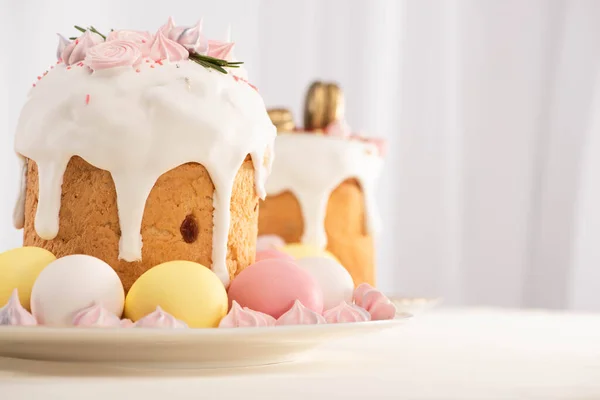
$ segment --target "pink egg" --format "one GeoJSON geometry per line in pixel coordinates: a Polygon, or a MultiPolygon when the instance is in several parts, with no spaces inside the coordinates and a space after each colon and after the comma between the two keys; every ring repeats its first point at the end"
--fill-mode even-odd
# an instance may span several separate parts
{"type": "Polygon", "coordinates": [[[247,307],[255,311],[259,311],[270,315],[274,318],[278,318],[292,307],[295,301],[299,300],[304,306],[318,313],[323,313],[323,293],[317,281],[308,273],[291,261],[279,259],[265,259],[248,267],[239,274],[231,283],[228,292],[230,305],[235,299],[242,307],[247,307]]]}
{"type": "Polygon", "coordinates": [[[291,261],[294,261],[294,258],[292,256],[277,250],[271,249],[267,249],[269,250],[264,250],[256,252],[256,262],[268,259],[279,259],[291,261]]]}

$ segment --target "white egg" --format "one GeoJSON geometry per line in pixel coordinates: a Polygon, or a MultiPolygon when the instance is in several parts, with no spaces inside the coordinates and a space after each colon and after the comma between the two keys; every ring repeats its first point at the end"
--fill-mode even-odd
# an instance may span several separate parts
{"type": "Polygon", "coordinates": [[[124,304],[124,290],[119,277],[113,269],[105,262],[95,257],[84,255],[70,255],[56,260],[49,264],[38,276],[33,286],[31,294],[31,309],[39,324],[59,326],[72,325],[73,316],[79,311],[96,303],[100,304],[109,311],[120,317],[122,313],[124,304]]]}
{"type": "Polygon", "coordinates": [[[296,264],[313,275],[323,290],[323,296],[324,310],[330,309],[338,305],[343,301],[352,302],[352,296],[354,288],[354,284],[351,276],[343,266],[334,260],[328,257],[306,257],[296,260],[296,264]]]}

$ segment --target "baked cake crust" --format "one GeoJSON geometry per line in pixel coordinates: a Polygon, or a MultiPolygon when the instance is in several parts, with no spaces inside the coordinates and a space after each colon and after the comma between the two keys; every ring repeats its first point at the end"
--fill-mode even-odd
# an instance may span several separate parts
{"type": "MultiPolygon", "coordinates": [[[[367,233],[365,226],[365,204],[363,192],[356,179],[347,179],[338,186],[331,194],[328,201],[325,222],[325,229],[327,236],[327,250],[331,252],[351,274],[355,285],[363,283],[375,284],[375,253],[373,237],[367,233]]],[[[295,196],[291,192],[287,191],[277,195],[269,195],[265,201],[261,201],[258,222],[258,229],[260,235],[275,234],[280,236],[288,243],[297,243],[301,242],[304,226],[301,208],[295,196]]]]}
{"type": "MultiPolygon", "coordinates": [[[[156,182],[146,202],[141,231],[143,240],[142,261],[128,262],[118,259],[120,231],[115,188],[110,173],[94,167],[79,157],[72,157],[63,178],[59,231],[57,237],[51,240],[43,240],[35,233],[34,224],[38,198],[38,172],[35,162],[28,160],[24,232],[24,245],[42,247],[54,253],[58,258],[73,254],[86,254],[102,259],[115,269],[127,290],[140,275],[150,268],[163,262],[174,260],[185,260],[194,261],[210,267],[213,242],[213,204],[214,186],[206,169],[198,163],[186,163],[163,174],[156,182]],[[197,239],[193,239],[197,230],[197,239]]],[[[234,182],[230,206],[231,214],[227,248],[227,267],[231,279],[254,261],[258,218],[258,197],[255,190],[254,167],[248,157],[239,170],[234,182]]]]}

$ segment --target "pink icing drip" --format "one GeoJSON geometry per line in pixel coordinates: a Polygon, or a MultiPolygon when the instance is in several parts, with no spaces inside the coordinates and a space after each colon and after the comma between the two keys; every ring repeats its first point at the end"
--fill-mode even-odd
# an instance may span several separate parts
{"type": "Polygon", "coordinates": [[[92,70],[99,70],[123,66],[131,66],[135,65],[141,61],[142,53],[136,44],[132,42],[123,40],[111,40],[96,46],[90,49],[86,57],[85,62],[92,70]]]}
{"type": "Polygon", "coordinates": [[[153,36],[148,32],[144,31],[124,30],[117,30],[109,33],[109,34],[106,40],[108,42],[118,40],[126,41],[130,42],[135,43],[141,52],[142,57],[148,57],[150,53],[150,47],[154,40],[153,36]]]}
{"type": "Polygon", "coordinates": [[[159,306],[157,306],[156,310],[142,318],[135,323],[135,327],[140,328],[168,328],[175,329],[186,328],[188,327],[186,323],[177,319],[173,316],[165,311],[159,306]]]}
{"type": "Polygon", "coordinates": [[[354,300],[357,305],[367,310],[371,316],[371,320],[381,320],[394,319],[396,312],[396,308],[384,294],[367,283],[363,283],[356,288],[353,295],[354,300]]]}
{"type": "Polygon", "coordinates": [[[232,61],[231,56],[232,51],[235,43],[229,42],[225,42],[214,40],[208,40],[208,51],[207,55],[212,57],[229,61],[232,61]]]}
{"type": "Polygon", "coordinates": [[[100,304],[95,304],[91,306],[81,310],[75,315],[72,322],[74,326],[83,327],[118,327],[122,324],[120,318],[106,309],[100,304]]]}
{"type": "Polygon", "coordinates": [[[15,288],[12,293],[6,305],[0,309],[0,326],[4,325],[15,326],[33,326],[38,324],[34,316],[25,309],[21,304],[18,295],[18,289],[15,288]]]}
{"type": "Polygon", "coordinates": [[[159,30],[156,35],[153,43],[150,49],[149,57],[155,61],[165,60],[170,61],[178,61],[188,59],[189,55],[189,51],[178,43],[167,38],[164,34],[162,30],[159,30]]]}
{"type": "Polygon", "coordinates": [[[257,252],[265,250],[275,250],[279,248],[284,247],[286,243],[280,236],[274,235],[262,235],[258,236],[256,244],[256,250],[257,252]]]}
{"type": "Polygon", "coordinates": [[[84,60],[89,50],[103,41],[102,37],[87,30],[84,34],[73,42],[66,46],[61,55],[62,60],[64,61],[66,65],[72,65],[84,60]]]}
{"type": "Polygon", "coordinates": [[[286,325],[298,325],[321,324],[328,323],[323,316],[310,309],[306,307],[298,300],[296,300],[291,308],[277,319],[276,324],[277,326],[286,325]]]}
{"type": "Polygon", "coordinates": [[[359,306],[352,304],[350,304],[344,301],[337,306],[325,311],[323,315],[328,323],[340,323],[359,322],[363,322],[371,320],[371,316],[368,311],[359,306]]]}
{"type": "Polygon", "coordinates": [[[262,327],[275,325],[275,319],[271,316],[262,312],[254,311],[246,307],[242,307],[235,301],[233,301],[232,307],[228,314],[220,321],[219,328],[251,327],[262,327]]]}

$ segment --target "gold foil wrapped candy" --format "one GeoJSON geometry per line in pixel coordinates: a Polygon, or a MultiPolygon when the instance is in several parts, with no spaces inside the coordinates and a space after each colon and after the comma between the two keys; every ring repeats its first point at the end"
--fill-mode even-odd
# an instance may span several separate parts
{"type": "Polygon", "coordinates": [[[335,83],[330,83],[319,81],[315,81],[310,86],[305,97],[304,118],[304,129],[311,131],[322,131],[326,129],[329,124],[335,121],[343,119],[344,113],[344,97],[341,88],[335,83]]]}
{"type": "Polygon", "coordinates": [[[277,132],[290,132],[295,129],[295,125],[291,111],[287,109],[281,108],[268,109],[268,114],[272,122],[275,126],[277,128],[277,132]]]}

